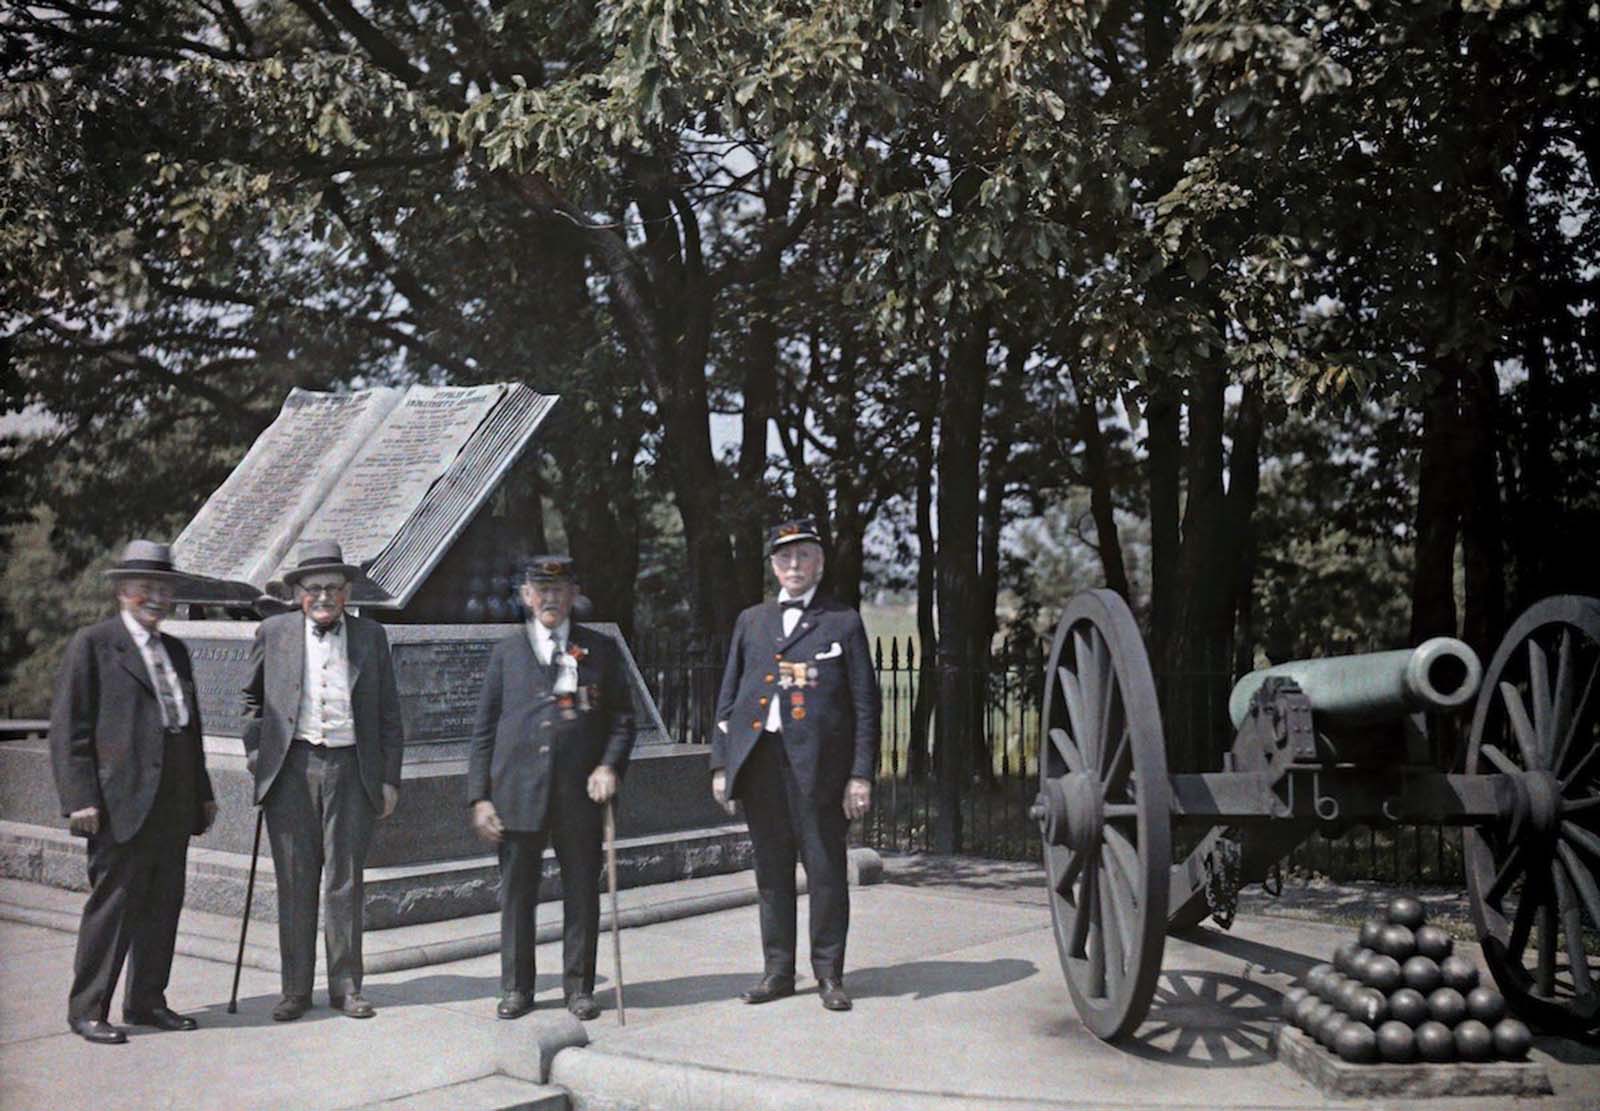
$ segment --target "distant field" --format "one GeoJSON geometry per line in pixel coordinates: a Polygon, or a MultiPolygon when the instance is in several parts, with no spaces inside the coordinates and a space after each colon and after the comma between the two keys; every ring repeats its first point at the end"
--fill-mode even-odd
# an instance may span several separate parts
{"type": "Polygon", "coordinates": [[[863,604],[861,611],[867,632],[875,651],[878,638],[883,640],[885,654],[889,651],[890,638],[899,638],[902,642],[902,651],[906,640],[915,641],[917,630],[915,601],[903,604],[882,606],[870,603],[863,604]]]}

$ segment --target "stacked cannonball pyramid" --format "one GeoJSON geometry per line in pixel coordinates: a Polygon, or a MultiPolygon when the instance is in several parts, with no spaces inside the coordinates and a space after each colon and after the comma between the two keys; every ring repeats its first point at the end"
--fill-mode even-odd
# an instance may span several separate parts
{"type": "Polygon", "coordinates": [[[1349,1062],[1428,1062],[1521,1060],[1531,1045],[1531,1032],[1525,1024],[1508,1016],[1504,997],[1491,987],[1479,984],[1479,972],[1469,959],[1453,953],[1453,940],[1442,928],[1426,924],[1424,907],[1415,897],[1397,897],[1390,902],[1384,917],[1370,919],[1361,926],[1358,939],[1338,948],[1333,964],[1318,964],[1284,996],[1284,1018],[1349,1062]]]}

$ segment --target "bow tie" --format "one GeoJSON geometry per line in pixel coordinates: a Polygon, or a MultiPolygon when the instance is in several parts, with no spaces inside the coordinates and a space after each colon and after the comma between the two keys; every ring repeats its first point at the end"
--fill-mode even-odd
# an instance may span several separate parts
{"type": "Polygon", "coordinates": [[[784,609],[804,609],[806,604],[804,599],[792,599],[790,600],[780,600],[779,604],[784,609]]]}
{"type": "Polygon", "coordinates": [[[319,640],[329,635],[338,633],[342,627],[342,618],[330,625],[324,626],[313,621],[312,624],[312,630],[314,634],[319,640]]]}

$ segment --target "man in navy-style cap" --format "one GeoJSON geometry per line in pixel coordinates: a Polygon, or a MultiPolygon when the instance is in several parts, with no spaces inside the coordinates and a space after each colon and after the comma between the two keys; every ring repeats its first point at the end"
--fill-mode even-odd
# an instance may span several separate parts
{"type": "Polygon", "coordinates": [[[727,807],[733,798],[742,801],[754,849],[764,961],[763,978],[741,997],[754,1005],[792,995],[796,979],[796,859],[805,866],[810,898],[810,958],[824,1008],[847,1011],[852,1006],[843,984],[845,945],[849,914],[845,848],[849,822],[867,813],[878,758],[880,697],[864,627],[857,611],[817,591],[825,563],[820,533],[811,517],[773,525],[767,540],[771,566],[781,588],[777,600],[747,608],[737,620],[721,687],[712,750],[712,793],[727,807]]]}
{"type": "Polygon", "coordinates": [[[593,997],[599,927],[599,884],[604,806],[617,792],[634,739],[632,704],[621,655],[610,637],[571,620],[580,593],[572,559],[563,555],[541,555],[526,563],[520,590],[529,622],[494,645],[484,680],[469,753],[468,794],[473,827],[481,838],[498,846],[501,881],[501,994],[496,1015],[511,1021],[534,1008],[536,913],[545,845],[552,845],[560,868],[563,905],[563,995],[566,1008],[581,1021],[598,1017],[599,1008],[593,997]]]}

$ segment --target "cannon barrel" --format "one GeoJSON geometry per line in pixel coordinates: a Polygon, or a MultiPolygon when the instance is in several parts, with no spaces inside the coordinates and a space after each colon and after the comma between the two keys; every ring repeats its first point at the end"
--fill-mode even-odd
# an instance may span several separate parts
{"type": "Polygon", "coordinates": [[[1410,711],[1455,709],[1466,704],[1476,695],[1483,671],[1475,651],[1456,638],[1435,637],[1412,649],[1289,662],[1250,672],[1236,683],[1229,698],[1229,713],[1236,729],[1244,722],[1253,695],[1270,676],[1292,679],[1308,698],[1314,711],[1347,724],[1392,720],[1410,711]]]}

